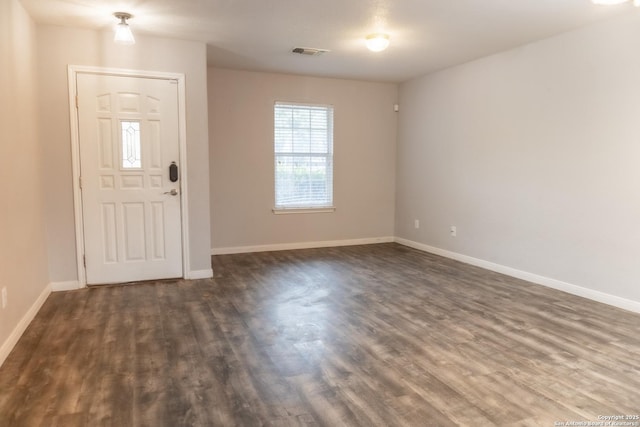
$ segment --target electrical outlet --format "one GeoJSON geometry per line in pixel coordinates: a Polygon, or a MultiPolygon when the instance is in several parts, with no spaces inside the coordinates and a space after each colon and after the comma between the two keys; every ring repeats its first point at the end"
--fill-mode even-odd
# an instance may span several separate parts
{"type": "Polygon", "coordinates": [[[2,306],[3,309],[6,308],[8,300],[7,295],[7,288],[5,287],[3,287],[1,292],[2,306]]]}
{"type": "Polygon", "coordinates": [[[415,229],[419,229],[420,225],[419,220],[417,219],[414,220],[414,225],[415,229]]]}
{"type": "Polygon", "coordinates": [[[457,235],[457,227],[455,226],[451,226],[450,229],[450,233],[451,237],[456,237],[457,235]]]}

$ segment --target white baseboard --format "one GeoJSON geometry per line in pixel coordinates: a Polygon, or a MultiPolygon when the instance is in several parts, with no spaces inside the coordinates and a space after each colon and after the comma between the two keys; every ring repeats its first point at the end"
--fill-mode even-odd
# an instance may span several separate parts
{"type": "Polygon", "coordinates": [[[48,297],[51,293],[51,289],[50,285],[47,285],[29,309],[18,323],[12,332],[2,345],[0,348],[0,367],[3,364],[17,343],[48,297]]]}
{"type": "Polygon", "coordinates": [[[589,299],[630,311],[640,313],[640,302],[624,298],[554,279],[487,261],[409,240],[396,237],[394,242],[416,249],[448,258],[520,279],[589,299]]]}
{"type": "Polygon", "coordinates": [[[52,282],[50,285],[52,292],[67,291],[81,289],[82,287],[79,282],[80,281],[67,281],[63,282],[52,282]]]}
{"type": "Polygon", "coordinates": [[[190,280],[207,279],[213,277],[213,270],[211,269],[207,269],[203,270],[197,270],[189,271],[186,276],[185,279],[190,280]]]}
{"type": "MultiPolygon", "coordinates": [[[[75,290],[83,288],[78,281],[67,281],[63,282],[52,282],[50,285],[52,291],[54,292],[75,290]]],[[[212,269],[207,269],[203,270],[188,271],[184,278],[188,280],[204,279],[213,277],[213,273],[212,269]]]]}
{"type": "Polygon", "coordinates": [[[218,255],[257,252],[275,251],[303,249],[345,246],[364,245],[368,244],[385,243],[393,242],[395,237],[380,237],[376,238],[368,238],[330,241],[303,242],[276,244],[249,246],[233,247],[215,248],[211,249],[211,255],[218,255]]]}

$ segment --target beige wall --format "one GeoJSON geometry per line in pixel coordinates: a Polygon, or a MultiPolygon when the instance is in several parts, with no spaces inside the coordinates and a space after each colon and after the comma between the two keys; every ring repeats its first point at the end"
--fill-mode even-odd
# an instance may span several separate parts
{"type": "Polygon", "coordinates": [[[25,327],[29,311],[41,296],[46,296],[48,280],[44,220],[42,201],[41,151],[38,142],[38,127],[36,57],[36,33],[34,24],[17,0],[0,1],[0,158],[2,162],[0,169],[1,194],[0,204],[0,288],[7,287],[8,304],[5,309],[0,308],[0,365],[18,336],[12,332],[25,327]]]}
{"type": "Polygon", "coordinates": [[[639,140],[640,84],[640,16],[632,14],[512,50],[404,83],[400,89],[401,114],[399,118],[396,235],[406,239],[575,285],[586,289],[640,302],[640,144],[639,140]],[[458,237],[449,237],[449,226],[457,225],[458,237]],[[421,220],[421,228],[414,229],[414,218],[421,220]]]}
{"type": "Polygon", "coordinates": [[[47,161],[43,167],[47,177],[46,192],[46,203],[49,250],[49,268],[52,283],[77,280],[73,202],[71,150],[68,101],[67,65],[98,66],[116,68],[184,73],[186,77],[187,143],[190,243],[191,265],[186,267],[192,271],[210,270],[209,214],[208,145],[206,82],[206,49],[203,43],[136,36],[137,43],[132,46],[114,45],[111,32],[101,32],[52,26],[39,26],[38,33],[42,141],[47,161]]]}
{"type": "Polygon", "coordinates": [[[211,188],[211,238],[214,249],[292,243],[374,238],[393,236],[394,208],[396,113],[392,110],[397,96],[397,85],[387,84],[208,68],[211,188]],[[273,128],[273,106],[275,101],[288,101],[304,103],[329,104],[334,105],[334,199],[336,211],[332,213],[274,215],[273,128]]]}

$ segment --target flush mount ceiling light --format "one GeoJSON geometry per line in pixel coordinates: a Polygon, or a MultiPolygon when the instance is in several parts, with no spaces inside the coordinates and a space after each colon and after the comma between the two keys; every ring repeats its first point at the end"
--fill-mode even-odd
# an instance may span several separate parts
{"type": "Polygon", "coordinates": [[[131,14],[123,12],[115,12],[114,16],[121,21],[116,25],[115,31],[114,42],[119,44],[126,45],[130,45],[135,44],[135,39],[129,26],[127,20],[132,18],[131,14]]]}
{"type": "Polygon", "coordinates": [[[374,33],[376,34],[371,34],[366,37],[366,45],[369,50],[375,52],[384,51],[389,45],[389,35],[381,33],[374,33]]]}
{"type": "MultiPolygon", "coordinates": [[[[630,0],[591,0],[593,4],[604,5],[615,5],[625,3],[629,1],[630,0]]],[[[634,6],[639,7],[640,7],[640,0],[633,0],[633,2],[634,6]]]]}

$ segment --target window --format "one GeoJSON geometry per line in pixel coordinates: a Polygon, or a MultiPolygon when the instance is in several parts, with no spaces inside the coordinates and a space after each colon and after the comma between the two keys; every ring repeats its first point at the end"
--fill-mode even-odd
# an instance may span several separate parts
{"type": "Polygon", "coordinates": [[[130,169],[141,168],[141,152],[140,129],[140,122],[136,121],[121,121],[121,126],[122,162],[122,169],[130,169]]]}
{"type": "Polygon", "coordinates": [[[275,193],[275,210],[298,209],[317,209],[333,207],[333,107],[327,106],[281,103],[276,102],[274,109],[275,193]]]}

